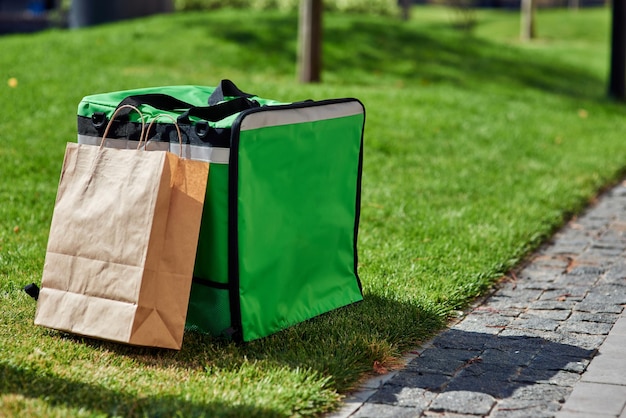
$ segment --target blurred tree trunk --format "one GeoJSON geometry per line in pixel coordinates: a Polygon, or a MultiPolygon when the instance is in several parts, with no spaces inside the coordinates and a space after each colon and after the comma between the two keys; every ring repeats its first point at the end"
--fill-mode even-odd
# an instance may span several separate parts
{"type": "Polygon", "coordinates": [[[520,37],[522,41],[527,41],[533,39],[535,36],[535,16],[536,0],[521,0],[521,28],[520,37]]]}
{"type": "Polygon", "coordinates": [[[400,4],[402,9],[402,19],[406,21],[410,19],[411,0],[400,0],[400,4]]]}
{"type": "Polygon", "coordinates": [[[612,22],[611,45],[611,54],[609,84],[609,96],[622,101],[626,99],[626,5],[624,1],[620,0],[614,0],[612,8],[612,22]]]}
{"type": "Polygon", "coordinates": [[[568,0],[568,7],[571,9],[578,10],[580,5],[580,0],[568,0]]]}
{"type": "Polygon", "coordinates": [[[300,4],[299,25],[299,40],[298,63],[299,80],[304,83],[318,82],[321,81],[322,53],[322,14],[323,4],[322,0],[301,0],[300,4]]]}

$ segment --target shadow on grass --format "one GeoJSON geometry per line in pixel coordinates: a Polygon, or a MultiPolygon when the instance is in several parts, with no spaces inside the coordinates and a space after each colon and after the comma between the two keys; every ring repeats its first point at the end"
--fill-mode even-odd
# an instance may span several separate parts
{"type": "MultiPolygon", "coordinates": [[[[396,78],[404,82],[417,82],[419,86],[439,82],[447,82],[459,85],[478,87],[496,83],[507,84],[512,87],[539,89],[544,91],[576,97],[601,97],[605,91],[604,80],[582,69],[560,62],[552,56],[478,38],[446,26],[406,24],[390,19],[353,16],[347,17],[330,15],[324,29],[324,70],[340,81],[371,83],[373,77],[396,78]]],[[[246,62],[252,72],[256,66],[261,71],[272,65],[284,71],[289,71],[296,59],[297,17],[290,15],[261,15],[255,16],[255,25],[242,25],[230,20],[230,16],[185,21],[188,25],[202,25],[206,27],[208,36],[245,47],[250,51],[246,62]]]]}
{"type": "MultiPolygon", "coordinates": [[[[409,348],[410,340],[417,344],[418,340],[444,324],[439,315],[427,312],[415,305],[375,296],[367,296],[364,301],[325,314],[265,338],[244,344],[238,344],[206,335],[186,332],[181,351],[128,346],[74,335],[52,330],[42,329],[43,337],[59,341],[50,343],[52,347],[59,344],[64,346],[63,352],[88,349],[93,351],[80,361],[93,359],[96,370],[100,361],[107,363],[111,361],[111,355],[129,359],[133,369],[132,373],[141,375],[143,369],[152,374],[156,370],[179,370],[181,375],[187,375],[191,370],[200,381],[203,374],[207,374],[207,382],[213,381],[211,374],[238,374],[242,367],[258,370],[259,379],[273,374],[275,370],[309,376],[313,380],[331,378],[321,386],[329,393],[313,395],[304,389],[314,402],[334,402],[334,390],[341,392],[355,386],[364,373],[372,372],[375,361],[389,368],[386,363],[409,348]]],[[[31,369],[26,366],[20,367],[0,363],[0,394],[18,394],[28,398],[41,399],[51,405],[124,416],[239,416],[279,416],[285,411],[258,408],[253,405],[234,406],[218,402],[200,403],[184,399],[187,392],[177,396],[140,395],[132,387],[112,388],[81,380],[80,377],[63,378],[37,366],[31,369]]],[[[123,368],[98,375],[103,382],[107,381],[106,373],[122,373],[123,368]]],[[[53,355],[47,360],[57,363],[53,355]]],[[[158,381],[161,386],[167,383],[158,381]]]]}
{"type": "Polygon", "coordinates": [[[320,376],[331,376],[331,387],[341,392],[350,389],[365,373],[372,372],[374,363],[392,362],[405,351],[417,345],[421,340],[446,325],[441,315],[426,311],[419,306],[368,294],[363,301],[324,314],[264,338],[241,344],[205,334],[187,331],[184,336],[183,345],[180,351],[124,345],[54,331],[50,331],[51,336],[70,340],[78,344],[85,344],[97,350],[104,349],[129,358],[142,365],[159,368],[174,367],[186,370],[204,370],[207,365],[216,370],[233,371],[239,370],[244,362],[260,362],[257,366],[264,369],[279,367],[306,369],[318,372],[320,376]]]}
{"type": "Polygon", "coordinates": [[[400,78],[418,80],[425,84],[432,82],[446,82],[468,86],[484,86],[495,83],[522,88],[529,88],[576,97],[588,96],[597,97],[605,92],[604,82],[585,70],[564,64],[552,57],[475,37],[449,29],[421,29],[405,26],[389,27],[385,22],[355,21],[348,28],[330,29],[324,35],[335,45],[340,45],[338,50],[329,52],[324,58],[328,70],[346,73],[344,69],[354,68],[381,75],[390,74],[400,78]]]}
{"type": "Polygon", "coordinates": [[[264,410],[254,406],[234,406],[219,402],[203,403],[195,403],[176,396],[141,396],[112,390],[96,384],[91,384],[59,377],[34,370],[26,370],[0,363],[0,394],[13,394],[20,395],[27,399],[31,398],[44,399],[48,405],[78,409],[95,413],[101,413],[107,416],[141,417],[148,416],[176,416],[193,417],[216,416],[232,417],[277,416],[277,411],[264,410]]]}

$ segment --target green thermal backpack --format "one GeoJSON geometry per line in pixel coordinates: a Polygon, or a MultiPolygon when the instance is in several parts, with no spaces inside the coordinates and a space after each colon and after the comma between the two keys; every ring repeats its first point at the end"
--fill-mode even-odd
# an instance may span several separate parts
{"type": "MultiPolygon", "coordinates": [[[[365,112],[362,103],[355,99],[339,99],[282,103],[244,93],[228,80],[223,80],[218,87],[176,86],[138,89],[85,96],[78,106],[78,143],[99,144],[105,128],[115,109],[122,104],[132,104],[140,109],[148,123],[160,114],[167,114],[177,119],[183,138],[182,156],[211,162],[186,323],[186,327],[219,336],[227,335],[243,342],[263,337],[331,310],[362,300],[361,286],[357,273],[357,236],[360,206],[360,192],[365,112]]],[[[121,109],[119,117],[112,123],[106,146],[136,149],[141,130],[138,114],[121,109]]],[[[149,149],[163,149],[178,153],[180,148],[177,132],[171,120],[159,117],[150,133],[149,149]]]]}

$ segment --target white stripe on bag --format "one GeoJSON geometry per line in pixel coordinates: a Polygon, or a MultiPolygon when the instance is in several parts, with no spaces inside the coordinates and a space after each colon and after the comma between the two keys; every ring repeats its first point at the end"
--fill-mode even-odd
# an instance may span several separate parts
{"type": "Polygon", "coordinates": [[[356,100],[354,101],[328,104],[316,106],[279,109],[268,111],[255,112],[245,116],[241,124],[241,130],[244,131],[266,127],[311,122],[322,120],[353,116],[363,113],[363,106],[356,100]]]}
{"type": "MultiPolygon", "coordinates": [[[[188,144],[184,144],[182,154],[184,158],[195,160],[205,161],[216,164],[229,164],[230,148],[202,146],[188,144]]],[[[146,149],[150,151],[154,150],[169,151],[178,155],[180,148],[180,144],[173,142],[149,141],[146,149]]],[[[137,146],[137,141],[132,141],[125,139],[112,139],[106,138],[105,147],[121,149],[135,149],[137,146]]],[[[101,137],[97,137],[84,135],[78,135],[78,143],[89,145],[100,145],[101,141],[101,137]]]]}

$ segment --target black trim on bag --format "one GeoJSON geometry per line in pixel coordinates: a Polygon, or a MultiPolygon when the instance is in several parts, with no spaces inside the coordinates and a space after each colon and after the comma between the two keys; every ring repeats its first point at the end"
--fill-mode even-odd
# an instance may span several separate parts
{"type": "Polygon", "coordinates": [[[354,247],[354,270],[357,282],[362,297],[363,295],[362,285],[358,271],[358,251],[357,247],[358,241],[358,232],[360,220],[361,204],[361,196],[363,160],[364,138],[366,113],[365,106],[358,99],[354,99],[363,107],[363,126],[361,130],[360,149],[359,156],[357,180],[357,189],[355,215],[354,234],[354,239],[353,243],[354,247]]]}
{"type": "Polygon", "coordinates": [[[352,98],[343,98],[341,99],[332,99],[313,102],[309,101],[300,102],[284,105],[276,105],[254,108],[241,112],[232,125],[230,151],[228,187],[228,284],[231,320],[231,326],[233,330],[233,339],[241,343],[244,339],[244,332],[242,322],[241,304],[239,291],[240,283],[238,225],[238,176],[239,152],[241,125],[244,118],[251,114],[265,111],[286,110],[353,102],[357,102],[362,106],[364,119],[361,133],[357,180],[356,206],[354,232],[354,274],[362,296],[362,284],[357,271],[358,261],[357,245],[358,227],[360,216],[361,188],[363,157],[363,141],[365,122],[365,107],[360,100],[352,98]]]}
{"type": "Polygon", "coordinates": [[[231,318],[232,338],[238,342],[242,342],[244,337],[243,331],[240,298],[239,291],[240,279],[239,262],[238,239],[238,175],[239,153],[239,143],[241,127],[241,122],[246,115],[258,110],[256,109],[251,109],[240,114],[232,125],[231,132],[228,185],[228,282],[230,314],[231,318]]]}
{"type": "Polygon", "coordinates": [[[219,289],[226,290],[230,289],[228,283],[224,283],[218,282],[211,280],[194,276],[192,279],[193,283],[195,283],[204,286],[219,289]]]}
{"type": "MultiPolygon", "coordinates": [[[[231,128],[214,128],[210,126],[205,122],[200,122],[195,124],[179,124],[184,143],[193,145],[226,148],[230,146],[231,128]]],[[[107,120],[106,116],[100,114],[95,117],[78,116],[77,120],[78,134],[88,136],[101,138],[104,132],[107,120]],[[102,115],[106,121],[102,121],[102,115]]],[[[106,138],[119,139],[126,139],[138,141],[141,131],[141,123],[137,122],[120,122],[116,120],[112,123],[110,131],[106,138]]],[[[178,143],[178,138],[175,128],[172,123],[155,123],[155,127],[151,129],[152,136],[151,140],[156,141],[173,142],[178,143]]]]}

